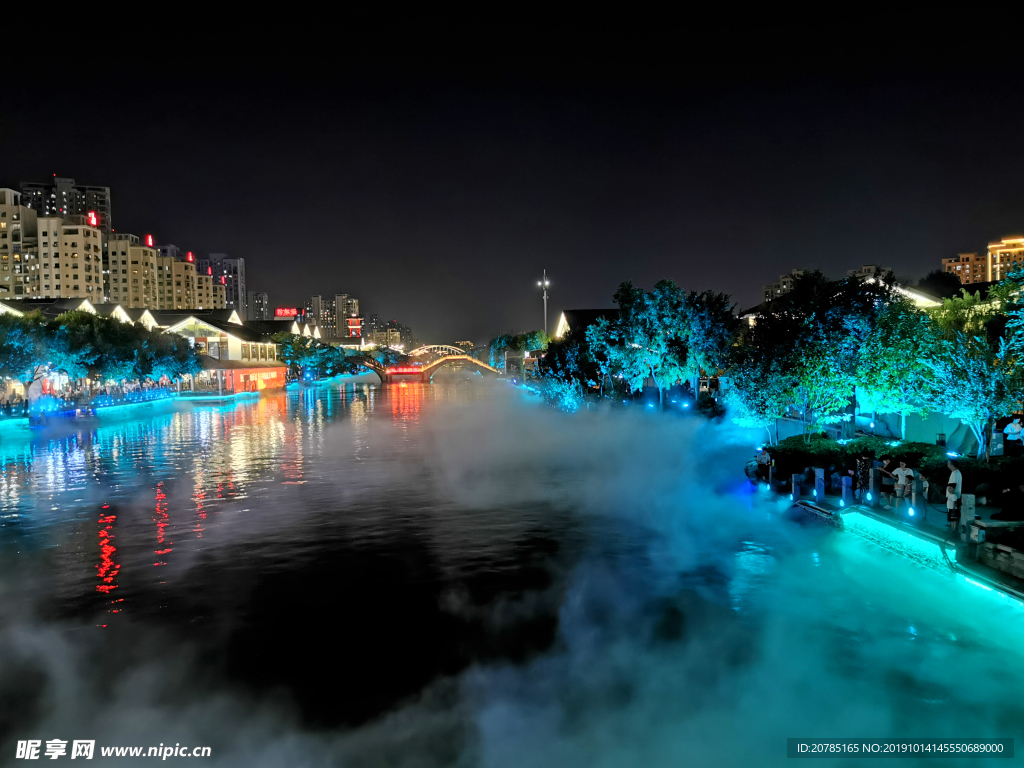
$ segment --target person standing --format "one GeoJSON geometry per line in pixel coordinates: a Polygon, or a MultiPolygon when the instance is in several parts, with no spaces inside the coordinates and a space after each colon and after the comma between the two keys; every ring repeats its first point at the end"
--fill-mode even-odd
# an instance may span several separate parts
{"type": "Polygon", "coordinates": [[[769,483],[769,469],[771,462],[771,458],[769,452],[763,447],[758,450],[756,458],[757,464],[757,475],[760,480],[766,483],[769,483]]]}
{"type": "Polygon", "coordinates": [[[1005,454],[1009,456],[1017,456],[1021,455],[1022,443],[1022,432],[1024,428],[1021,423],[1021,417],[1015,415],[1010,423],[1003,430],[1005,437],[1005,454]]]}
{"type": "Polygon", "coordinates": [[[948,529],[953,532],[956,532],[959,522],[959,512],[957,508],[958,505],[956,493],[956,485],[950,482],[946,487],[947,517],[948,529]]]}
{"type": "Polygon", "coordinates": [[[881,493],[884,503],[882,506],[886,509],[893,509],[892,503],[894,499],[896,479],[893,473],[888,468],[892,461],[891,458],[886,457],[882,459],[880,470],[882,474],[881,489],[881,493]]]}
{"type": "Polygon", "coordinates": [[[912,470],[908,468],[906,462],[901,460],[897,469],[892,472],[895,483],[894,489],[895,495],[895,510],[898,512],[901,501],[906,497],[908,509],[912,502],[912,485],[914,474],[912,470]]]}

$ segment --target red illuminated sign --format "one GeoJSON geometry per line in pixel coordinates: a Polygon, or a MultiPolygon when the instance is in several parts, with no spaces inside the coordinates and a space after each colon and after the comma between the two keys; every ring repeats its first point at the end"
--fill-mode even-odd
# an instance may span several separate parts
{"type": "Polygon", "coordinates": [[[146,237],[146,245],[150,247],[152,247],[154,242],[153,237],[151,234],[147,234],[146,237]]]}
{"type": "Polygon", "coordinates": [[[212,267],[208,267],[208,275],[211,275],[212,277],[212,267]]]}
{"type": "Polygon", "coordinates": [[[194,260],[193,252],[189,251],[191,252],[187,252],[187,261],[189,262],[193,262],[194,260]]]}
{"type": "Polygon", "coordinates": [[[222,285],[226,285],[226,278],[225,276],[221,276],[221,281],[222,285]]]}
{"type": "Polygon", "coordinates": [[[279,307],[275,309],[275,317],[296,317],[298,314],[298,308],[287,308],[279,307]]]}
{"type": "Polygon", "coordinates": [[[98,219],[95,212],[91,211],[88,214],[88,224],[94,227],[98,226],[98,219]]]}
{"type": "Polygon", "coordinates": [[[389,374],[409,374],[422,373],[422,369],[415,367],[394,367],[386,369],[389,374]]]}

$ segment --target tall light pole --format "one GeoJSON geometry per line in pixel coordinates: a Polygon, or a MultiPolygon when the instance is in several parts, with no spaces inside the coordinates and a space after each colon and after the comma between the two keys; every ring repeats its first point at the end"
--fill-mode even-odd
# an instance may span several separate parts
{"type": "Polygon", "coordinates": [[[543,272],[543,279],[538,282],[538,286],[543,288],[544,321],[544,329],[545,335],[547,334],[548,320],[548,311],[547,307],[548,303],[548,288],[550,284],[546,274],[546,268],[543,272]]]}

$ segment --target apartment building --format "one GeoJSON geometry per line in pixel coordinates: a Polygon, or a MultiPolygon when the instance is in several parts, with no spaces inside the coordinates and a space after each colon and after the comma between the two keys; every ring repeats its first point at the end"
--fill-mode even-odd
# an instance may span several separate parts
{"type": "Polygon", "coordinates": [[[942,264],[943,271],[954,274],[959,278],[961,283],[966,285],[973,283],[987,282],[992,279],[991,275],[990,260],[988,254],[968,253],[961,253],[955,257],[943,259],[942,264]]]}
{"type": "Polygon", "coordinates": [[[38,252],[36,211],[22,204],[21,193],[11,189],[0,189],[0,298],[23,298],[31,296],[30,289],[32,272],[29,268],[38,252]]]}
{"type": "Polygon", "coordinates": [[[1010,236],[988,245],[988,259],[991,266],[991,273],[990,280],[997,281],[1006,277],[1011,273],[1024,268],[1024,236],[1010,236]]]}
{"type": "Polygon", "coordinates": [[[186,260],[180,260],[171,256],[157,256],[157,279],[156,286],[158,301],[158,309],[197,309],[197,276],[194,262],[186,260]]]}
{"type": "Polygon", "coordinates": [[[999,281],[1011,273],[1024,268],[1024,236],[1007,236],[998,241],[989,243],[986,253],[961,253],[954,257],[942,259],[942,271],[956,275],[964,285],[987,282],[999,281]]]}
{"type": "Polygon", "coordinates": [[[20,183],[23,204],[36,211],[37,216],[56,216],[64,218],[71,216],[87,216],[91,213],[95,214],[97,225],[104,234],[111,233],[111,201],[110,188],[103,186],[80,185],[72,178],[53,177],[52,181],[40,183],[24,182],[20,183]]]}
{"type": "Polygon", "coordinates": [[[780,275],[779,281],[773,284],[764,286],[763,291],[763,301],[767,302],[791,290],[796,279],[804,274],[804,270],[794,269],[785,275],[780,275]]]}
{"type": "MultiPolygon", "coordinates": [[[[113,233],[108,237],[107,250],[109,293],[109,300],[128,308],[136,308],[159,309],[161,298],[158,292],[158,251],[150,244],[143,244],[138,235],[113,233]]],[[[151,244],[151,238],[146,241],[151,244]]]]}

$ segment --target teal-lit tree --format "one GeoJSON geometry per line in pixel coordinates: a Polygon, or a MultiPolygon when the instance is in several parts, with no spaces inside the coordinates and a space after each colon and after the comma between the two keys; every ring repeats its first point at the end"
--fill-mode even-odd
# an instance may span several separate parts
{"type": "MultiPolygon", "coordinates": [[[[690,361],[697,374],[702,370],[709,376],[716,376],[728,366],[732,349],[737,340],[739,323],[728,295],[712,291],[696,292],[690,291],[683,301],[686,339],[690,361]]],[[[695,393],[698,388],[693,386],[695,393]]]]}
{"type": "Polygon", "coordinates": [[[970,428],[978,443],[978,457],[989,457],[988,442],[994,420],[1015,410],[1024,396],[1024,319],[1021,306],[1021,290],[1024,283],[1024,273],[1018,272],[1007,277],[991,288],[987,297],[963,291],[961,296],[945,300],[940,307],[929,311],[940,339],[933,354],[926,360],[931,376],[932,394],[930,404],[935,410],[960,420],[970,428]]]}
{"type": "Polygon", "coordinates": [[[631,391],[639,391],[647,377],[652,377],[659,394],[659,403],[663,406],[665,389],[680,380],[686,378],[695,367],[689,358],[686,340],[688,332],[682,292],[672,281],[662,280],[655,284],[653,291],[647,292],[629,282],[622,283],[613,298],[619,309],[619,318],[603,328],[605,333],[600,342],[602,353],[607,355],[609,368],[621,375],[631,391]]]}
{"type": "Polygon", "coordinates": [[[862,408],[885,413],[898,413],[901,417],[901,437],[906,440],[906,417],[913,413],[926,413],[934,406],[932,370],[928,363],[938,350],[939,342],[935,325],[926,314],[905,298],[896,297],[885,305],[880,312],[875,325],[861,344],[858,367],[858,384],[862,408]]]}
{"type": "Polygon", "coordinates": [[[45,377],[48,369],[41,321],[41,317],[34,313],[21,318],[12,314],[1,314],[0,319],[0,375],[22,382],[29,400],[38,396],[38,386],[32,386],[45,377]]]}

